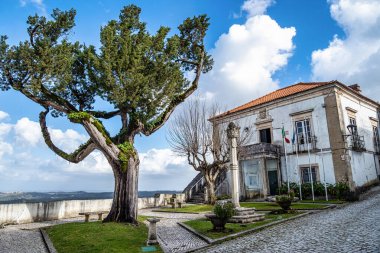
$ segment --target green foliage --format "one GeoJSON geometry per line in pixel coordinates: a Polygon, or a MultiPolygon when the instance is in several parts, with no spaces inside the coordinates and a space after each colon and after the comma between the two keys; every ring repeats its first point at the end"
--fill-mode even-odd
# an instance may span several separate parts
{"type": "MultiPolygon", "coordinates": [[[[0,89],[5,90],[13,88],[51,111],[52,115],[56,117],[78,111],[91,111],[96,99],[100,98],[110,103],[120,112],[112,116],[123,114],[128,120],[121,130],[123,134],[150,134],[165,122],[173,109],[197,88],[198,80],[191,84],[184,76],[185,71],[197,71],[198,66],[204,72],[210,71],[213,61],[204,49],[204,38],[209,25],[209,20],[206,15],[186,19],[178,28],[178,33],[169,37],[170,28],[161,26],[155,34],[148,33],[145,22],[140,21],[141,9],[134,5],[129,5],[122,9],[118,20],[111,20],[100,30],[100,51],[96,50],[94,46],[69,41],[66,36],[74,26],[75,10],[63,11],[54,9],[51,20],[36,15],[28,18],[28,29],[29,39],[15,46],[9,47],[6,36],[0,36],[0,89]]],[[[94,118],[105,113],[91,114],[94,118]]]]}
{"type": "Polygon", "coordinates": [[[124,142],[124,143],[118,145],[120,152],[118,157],[122,164],[122,168],[125,172],[127,170],[130,157],[133,156],[135,156],[135,151],[132,143],[128,142],[124,142]]]}
{"type": "Polygon", "coordinates": [[[290,195],[277,195],[276,198],[276,202],[280,202],[289,201],[291,202],[292,200],[293,202],[294,196],[290,195]]]}
{"type": "Polygon", "coordinates": [[[222,200],[231,199],[231,196],[226,194],[218,196],[217,195],[217,200],[222,200]]]}
{"type": "Polygon", "coordinates": [[[92,117],[89,113],[85,112],[73,112],[68,114],[68,119],[72,122],[76,123],[80,123],[85,120],[89,121],[92,117]]]}
{"type": "Polygon", "coordinates": [[[219,218],[224,220],[228,220],[230,218],[235,214],[235,210],[233,204],[230,202],[217,202],[214,206],[213,211],[215,215],[219,218]]]}
{"type": "MultiPolygon", "coordinates": [[[[335,184],[327,184],[327,191],[329,196],[333,198],[342,199],[346,199],[351,196],[350,195],[350,190],[348,184],[345,182],[339,182],[335,184]]],[[[325,187],[323,183],[319,182],[314,182],[313,184],[314,192],[314,196],[317,197],[324,197],[325,195],[325,187]]],[[[312,194],[312,192],[311,183],[305,183],[301,185],[302,195],[303,199],[311,198],[312,194]]],[[[299,186],[298,184],[293,182],[294,183],[290,183],[290,187],[291,191],[293,191],[296,197],[299,197],[299,186]]],[[[287,194],[287,185],[288,184],[284,183],[279,187],[278,193],[279,191],[279,194],[287,194]]]]}
{"type": "Polygon", "coordinates": [[[350,190],[349,185],[345,182],[338,182],[335,186],[335,191],[337,200],[338,199],[345,199],[349,196],[350,192],[350,190]]]}

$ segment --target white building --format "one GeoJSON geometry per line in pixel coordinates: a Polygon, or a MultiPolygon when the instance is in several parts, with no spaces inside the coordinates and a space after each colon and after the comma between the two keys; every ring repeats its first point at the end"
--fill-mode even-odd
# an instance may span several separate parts
{"type": "MultiPolygon", "coordinates": [[[[280,89],[215,117],[211,121],[216,124],[226,125],[230,122],[236,122],[243,132],[247,127],[253,128],[253,136],[249,144],[241,149],[239,153],[241,180],[240,187],[241,197],[246,198],[263,197],[276,194],[277,188],[285,181],[300,183],[315,181],[332,183],[347,182],[352,190],[358,187],[371,184],[378,181],[380,173],[379,163],[380,147],[378,127],[380,104],[361,94],[359,85],[347,86],[337,81],[330,82],[300,83],[280,89]],[[283,142],[282,128],[290,143],[283,142]],[[286,157],[284,153],[284,146],[286,151],[286,157]]],[[[226,181],[218,187],[219,192],[228,191],[228,172],[226,181]]]]}

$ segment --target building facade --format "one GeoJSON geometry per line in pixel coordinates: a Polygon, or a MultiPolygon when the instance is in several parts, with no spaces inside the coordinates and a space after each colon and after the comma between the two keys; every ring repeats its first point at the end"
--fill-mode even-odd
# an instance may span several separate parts
{"type": "MultiPolygon", "coordinates": [[[[242,131],[252,131],[252,136],[247,146],[239,148],[240,190],[242,198],[260,198],[276,194],[279,186],[285,182],[307,183],[312,182],[319,182],[333,184],[340,182],[347,182],[352,190],[362,186],[369,185],[379,180],[380,171],[379,115],[380,105],[376,102],[362,94],[358,85],[347,86],[337,81],[330,82],[300,83],[280,89],[215,117],[209,120],[214,124],[224,127],[230,122],[234,122],[239,125],[242,131]]],[[[217,193],[222,194],[229,194],[229,172],[226,180],[217,186],[217,193]]]]}

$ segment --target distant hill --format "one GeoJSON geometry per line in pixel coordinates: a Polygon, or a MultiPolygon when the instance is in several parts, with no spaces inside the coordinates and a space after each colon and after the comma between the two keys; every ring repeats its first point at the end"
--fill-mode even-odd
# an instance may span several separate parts
{"type": "MultiPolygon", "coordinates": [[[[106,192],[92,193],[81,191],[75,192],[25,192],[3,193],[0,192],[0,204],[21,203],[44,202],[48,202],[66,200],[77,200],[100,199],[110,199],[114,196],[112,192],[106,192]]],[[[153,197],[155,193],[163,193],[168,194],[181,193],[177,191],[139,191],[139,197],[153,197]]]]}

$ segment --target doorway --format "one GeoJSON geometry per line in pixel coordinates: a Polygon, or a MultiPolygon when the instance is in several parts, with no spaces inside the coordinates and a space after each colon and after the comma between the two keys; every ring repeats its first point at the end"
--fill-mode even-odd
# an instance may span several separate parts
{"type": "Polygon", "coordinates": [[[265,128],[267,129],[263,129],[259,130],[260,140],[261,143],[272,143],[271,138],[271,132],[270,128],[265,128]]]}
{"type": "Polygon", "coordinates": [[[270,194],[271,195],[273,196],[277,194],[278,186],[278,178],[277,171],[268,171],[269,190],[270,194]]]}

